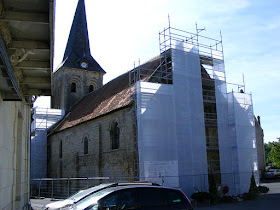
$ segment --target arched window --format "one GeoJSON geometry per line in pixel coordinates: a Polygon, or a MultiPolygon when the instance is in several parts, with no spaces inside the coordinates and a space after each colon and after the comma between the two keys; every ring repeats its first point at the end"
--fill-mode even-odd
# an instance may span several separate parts
{"type": "Polygon", "coordinates": [[[59,158],[62,158],[62,141],[60,141],[59,150],[59,158]]]}
{"type": "Polygon", "coordinates": [[[73,82],[72,81],[70,89],[71,93],[76,93],[76,84],[77,83],[73,82]]]}
{"type": "Polygon", "coordinates": [[[117,122],[113,122],[111,128],[110,132],[111,140],[111,148],[113,149],[117,149],[119,148],[119,144],[120,128],[119,130],[118,124],[117,122]]]}
{"type": "Polygon", "coordinates": [[[89,85],[89,93],[93,91],[94,90],[94,86],[93,85],[89,85]]]}
{"type": "Polygon", "coordinates": [[[84,139],[84,154],[88,154],[88,139],[86,136],[84,139]]]}

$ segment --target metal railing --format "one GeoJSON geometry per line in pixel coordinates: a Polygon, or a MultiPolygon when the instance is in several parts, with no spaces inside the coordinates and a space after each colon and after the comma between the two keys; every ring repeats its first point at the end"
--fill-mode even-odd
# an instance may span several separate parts
{"type": "Polygon", "coordinates": [[[43,197],[52,198],[57,198],[59,199],[66,198],[78,191],[84,189],[101,184],[102,183],[108,182],[109,178],[110,177],[92,177],[88,178],[49,178],[35,179],[31,179],[30,184],[30,196],[33,197],[39,198],[43,197]]]}
{"type": "MultiPolygon", "coordinates": [[[[198,174],[196,175],[190,175],[170,176],[144,177],[120,177],[112,179],[108,177],[102,177],[80,178],[52,178],[36,179],[32,179],[30,183],[30,194],[31,198],[42,198],[42,197],[54,199],[63,199],[68,197],[80,190],[95,186],[104,183],[108,183],[142,181],[146,181],[156,183],[161,185],[170,187],[172,183],[178,183],[182,189],[186,187],[190,189],[187,183],[193,183],[193,192],[196,192],[196,190],[203,191],[207,191],[208,187],[208,174],[198,174]]],[[[217,185],[222,186],[228,185],[230,189],[229,192],[230,195],[235,195],[239,194],[241,189],[249,188],[250,184],[250,179],[252,172],[248,173],[218,173],[221,179],[221,183],[217,183],[217,185]],[[248,179],[248,183],[240,184],[240,177],[244,176],[248,179]]],[[[190,196],[191,194],[187,195],[190,196]]]]}

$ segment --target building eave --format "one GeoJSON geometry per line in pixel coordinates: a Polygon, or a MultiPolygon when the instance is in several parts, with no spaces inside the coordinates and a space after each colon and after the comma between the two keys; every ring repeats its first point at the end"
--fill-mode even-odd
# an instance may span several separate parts
{"type": "Polygon", "coordinates": [[[2,97],[4,101],[20,101],[22,100],[22,96],[20,92],[19,88],[14,71],[14,70],[10,61],[8,52],[7,51],[4,40],[1,33],[0,34],[0,58],[1,56],[0,65],[0,89],[2,93],[2,97]]]}
{"type": "Polygon", "coordinates": [[[0,74],[1,84],[1,93],[5,100],[22,100],[32,104],[32,97],[44,95],[49,96],[51,95],[51,79],[53,56],[53,49],[54,15],[55,0],[20,0],[6,0],[4,1],[0,1],[0,14],[1,50],[1,61],[5,67],[1,67],[2,76],[0,74]]]}

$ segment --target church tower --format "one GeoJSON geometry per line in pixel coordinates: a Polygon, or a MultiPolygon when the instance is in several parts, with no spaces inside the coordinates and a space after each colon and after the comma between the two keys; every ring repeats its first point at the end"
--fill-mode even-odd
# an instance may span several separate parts
{"type": "Polygon", "coordinates": [[[79,0],[78,3],[73,21],[62,63],[58,70],[53,74],[53,92],[51,104],[52,104],[52,108],[62,109],[68,112],[73,105],[79,100],[90,92],[95,90],[103,85],[103,75],[106,73],[91,55],[90,50],[88,35],[86,16],[85,5],[84,0],[79,0]]]}

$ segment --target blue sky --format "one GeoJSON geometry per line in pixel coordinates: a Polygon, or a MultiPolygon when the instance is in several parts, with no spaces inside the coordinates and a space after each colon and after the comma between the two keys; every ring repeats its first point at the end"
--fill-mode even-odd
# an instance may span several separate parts
{"type": "MultiPolygon", "coordinates": [[[[142,63],[159,54],[158,32],[168,26],[168,13],[171,20],[171,26],[177,28],[195,33],[195,26],[196,22],[200,28],[207,28],[203,35],[218,39],[220,38],[220,29],[222,32],[226,73],[228,82],[243,84],[243,73],[247,92],[253,94],[254,114],[261,117],[261,122],[265,136],[265,141],[276,141],[280,134],[280,96],[279,92],[280,86],[280,77],[278,63],[280,59],[280,1],[276,0],[161,0],[143,0],[139,1],[133,0],[109,0],[103,1],[85,0],[87,14],[89,35],[92,55],[107,73],[104,78],[104,83],[133,68],[134,63],[142,63]]],[[[54,67],[58,66],[62,59],[77,2],[77,0],[57,0],[55,48],[55,54],[54,67]]]]}

